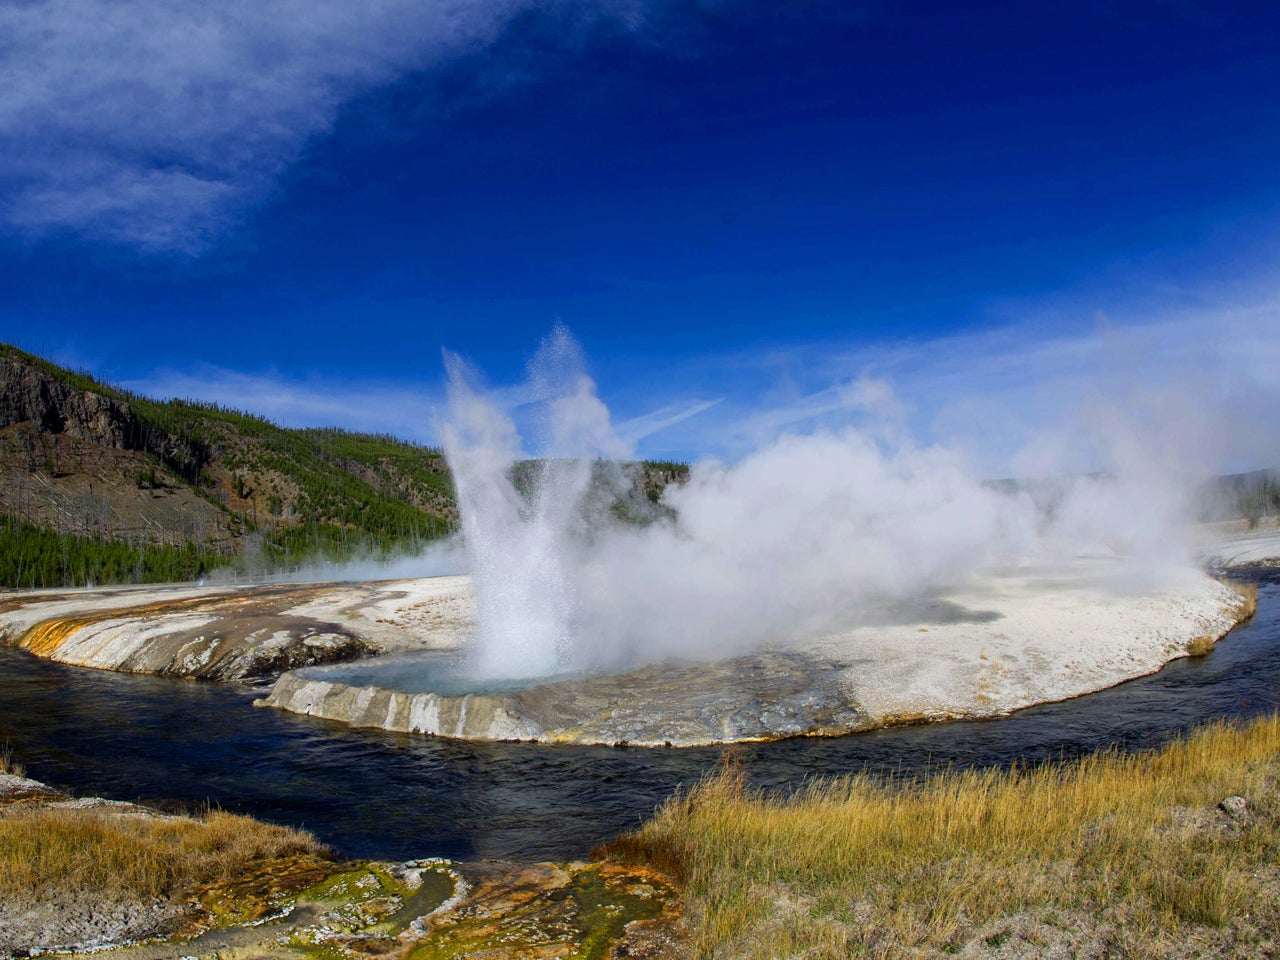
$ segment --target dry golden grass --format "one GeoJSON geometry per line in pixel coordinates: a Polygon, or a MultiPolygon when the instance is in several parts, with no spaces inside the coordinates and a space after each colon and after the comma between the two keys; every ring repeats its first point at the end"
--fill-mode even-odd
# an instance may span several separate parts
{"type": "MultiPolygon", "coordinates": [[[[1226,580],[1224,584],[1238,596],[1233,611],[1237,624],[1242,623],[1249,619],[1256,613],[1258,592],[1257,585],[1226,580]]],[[[1207,655],[1211,653],[1220,637],[1216,635],[1202,635],[1191,640],[1186,647],[1188,655],[1196,657],[1207,655]]]]}
{"type": "Polygon", "coordinates": [[[21,777],[25,777],[25,769],[22,764],[14,760],[11,747],[6,743],[0,750],[0,774],[6,774],[21,777]]]}
{"type": "Polygon", "coordinates": [[[1236,608],[1236,615],[1239,623],[1251,618],[1256,612],[1258,597],[1258,588],[1256,584],[1225,580],[1225,584],[1239,596],[1239,601],[1236,608]]]}
{"type": "Polygon", "coordinates": [[[1277,936],[1280,920],[1276,857],[1280,847],[1280,717],[1272,716],[1245,726],[1214,724],[1151,755],[1099,754],[1074,763],[1008,772],[953,772],[911,786],[893,787],[861,775],[815,783],[786,800],[745,790],[741,768],[729,761],[717,775],[672,800],[645,826],[605,849],[607,855],[651,861],[684,877],[699,955],[758,957],[910,956],[953,952],[1001,918],[1030,917],[1051,928],[1080,919],[1107,927],[1138,954],[1156,955],[1190,931],[1231,925],[1234,941],[1277,936]],[[1247,796],[1250,813],[1237,823],[1215,808],[1224,796],[1247,796]]]}
{"type": "Polygon", "coordinates": [[[1211,635],[1203,635],[1192,639],[1188,644],[1187,652],[1190,656],[1197,657],[1205,656],[1212,652],[1216,644],[1216,638],[1211,635]]]}
{"type": "Polygon", "coordinates": [[[69,809],[35,805],[11,808],[0,819],[0,896],[44,897],[55,892],[146,899],[157,897],[180,898],[201,887],[231,879],[270,862],[303,855],[324,856],[325,850],[310,834],[215,810],[200,818],[122,815],[109,809],[69,809]]]}

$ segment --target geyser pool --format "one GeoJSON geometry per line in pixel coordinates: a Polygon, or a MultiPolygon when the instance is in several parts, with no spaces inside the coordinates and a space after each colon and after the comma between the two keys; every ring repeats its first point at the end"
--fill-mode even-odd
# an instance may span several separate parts
{"type": "Polygon", "coordinates": [[[465,645],[458,658],[443,656],[444,645],[433,646],[436,656],[292,671],[282,675],[259,705],[360,726],[465,739],[509,739],[664,747],[804,736],[834,736],[912,720],[1002,715],[1029,705],[1076,696],[1154,671],[1200,644],[1222,637],[1248,610],[1248,600],[1202,573],[1179,589],[1130,596],[1110,590],[1111,564],[1095,559],[1063,568],[1018,568],[974,579],[963,589],[878,609],[875,621],[789,643],[779,641],[747,653],[711,659],[667,656],[619,671],[565,671],[524,681],[468,674],[465,645]]]}
{"type": "Polygon", "coordinates": [[[486,696],[508,693],[550,683],[571,679],[582,674],[565,672],[541,677],[502,677],[478,675],[468,660],[455,653],[428,652],[419,654],[374,658],[356,662],[303,668],[292,672],[296,677],[342,684],[350,687],[387,689],[410,694],[436,694],[443,697],[486,696]]]}

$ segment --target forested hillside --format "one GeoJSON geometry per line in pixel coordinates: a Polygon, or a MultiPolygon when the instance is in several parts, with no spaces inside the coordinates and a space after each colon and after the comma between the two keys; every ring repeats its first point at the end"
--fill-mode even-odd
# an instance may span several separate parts
{"type": "Polygon", "coordinates": [[[45,586],[104,582],[185,579],[224,565],[254,571],[290,567],[314,559],[404,553],[451,532],[457,520],[451,482],[440,450],[387,437],[356,434],[334,429],[290,430],[250,414],[191,401],[158,401],[138,396],[0,344],[0,514],[0,585],[45,586]]]}
{"type": "MultiPolygon", "coordinates": [[[[61,586],[111,582],[150,582],[193,578],[223,566],[250,573],[292,568],[313,561],[410,554],[457,529],[457,511],[451,479],[441,450],[382,435],[359,434],[337,429],[287,429],[250,414],[201,402],[145,398],[0,343],[0,586],[61,586]]],[[[683,479],[688,469],[680,464],[635,464],[636,495],[655,500],[667,483],[683,479]]]]}

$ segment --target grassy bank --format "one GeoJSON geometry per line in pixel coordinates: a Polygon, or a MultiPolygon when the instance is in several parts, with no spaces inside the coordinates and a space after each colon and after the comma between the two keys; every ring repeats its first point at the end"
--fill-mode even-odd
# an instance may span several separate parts
{"type": "Polygon", "coordinates": [[[669,801],[645,827],[609,846],[609,855],[646,861],[673,871],[686,883],[689,916],[700,957],[996,956],[1007,943],[1017,956],[1064,948],[1069,955],[1184,956],[1203,948],[1242,956],[1267,955],[1280,937],[1280,717],[1272,716],[1245,726],[1214,724],[1151,755],[1098,754],[1075,763],[1008,772],[955,772],[903,787],[860,776],[813,783],[792,798],[767,797],[745,787],[742,767],[728,761],[717,775],[669,801]],[[1217,807],[1225,797],[1247,797],[1247,812],[1233,817],[1217,807]]]}
{"type": "Polygon", "coordinates": [[[324,848],[309,834],[216,810],[198,818],[124,815],[108,807],[99,810],[23,804],[8,809],[0,819],[0,896],[31,898],[38,902],[65,896],[146,901],[160,896],[181,903],[201,888],[258,873],[282,861],[326,856],[324,848]]]}

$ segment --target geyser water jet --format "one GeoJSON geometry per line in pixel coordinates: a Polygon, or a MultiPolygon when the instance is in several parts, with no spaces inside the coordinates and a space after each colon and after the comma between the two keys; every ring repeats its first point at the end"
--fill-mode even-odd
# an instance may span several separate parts
{"type": "Polygon", "coordinates": [[[455,482],[462,528],[476,591],[479,634],[469,656],[469,666],[480,678],[549,676],[569,669],[575,660],[582,601],[574,540],[585,536],[583,505],[592,484],[594,458],[628,454],[627,448],[614,437],[605,408],[584,370],[580,349],[566,329],[557,326],[530,364],[530,382],[543,413],[546,433],[543,458],[524,471],[518,489],[515,466],[525,455],[513,420],[476,386],[476,375],[456,355],[446,354],[449,418],[442,431],[446,454],[455,482]]]}

